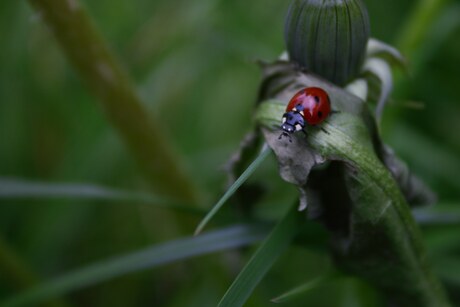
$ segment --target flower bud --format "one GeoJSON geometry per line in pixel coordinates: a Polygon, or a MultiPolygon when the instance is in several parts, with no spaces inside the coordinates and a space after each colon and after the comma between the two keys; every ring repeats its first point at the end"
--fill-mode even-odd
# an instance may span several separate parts
{"type": "Polygon", "coordinates": [[[301,68],[323,77],[340,86],[344,85],[359,74],[364,58],[370,30],[369,21],[367,10],[361,0],[294,0],[291,4],[286,18],[285,29],[285,39],[289,56],[291,61],[298,64],[301,68]]]}

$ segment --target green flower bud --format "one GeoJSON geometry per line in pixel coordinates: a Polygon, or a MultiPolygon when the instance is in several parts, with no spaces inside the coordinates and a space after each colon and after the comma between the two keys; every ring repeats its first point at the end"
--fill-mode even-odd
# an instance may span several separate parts
{"type": "Polygon", "coordinates": [[[297,63],[301,68],[323,77],[336,84],[342,86],[358,75],[362,65],[366,51],[366,46],[369,36],[370,29],[367,9],[360,0],[294,0],[291,4],[286,18],[285,29],[285,37],[288,53],[291,61],[297,63]]]}

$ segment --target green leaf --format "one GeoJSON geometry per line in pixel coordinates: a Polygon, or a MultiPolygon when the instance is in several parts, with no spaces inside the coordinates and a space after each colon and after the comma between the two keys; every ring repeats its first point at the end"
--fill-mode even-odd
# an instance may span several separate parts
{"type": "Polygon", "coordinates": [[[440,203],[435,206],[424,208],[417,208],[412,211],[416,220],[420,224],[424,226],[442,226],[455,225],[460,226],[460,203],[440,203]]]}
{"type": "Polygon", "coordinates": [[[303,215],[296,211],[294,205],[277,225],[251,258],[227,291],[218,306],[225,307],[232,307],[243,306],[255,288],[282,253],[285,251],[300,229],[303,215]]]}
{"type": "MultiPolygon", "coordinates": [[[[281,176],[288,181],[297,185],[301,193],[301,198],[305,204],[309,200],[309,212],[324,223],[333,234],[337,264],[345,271],[365,279],[384,293],[392,293],[388,297],[389,303],[404,306],[412,305],[423,306],[449,306],[446,295],[428,263],[420,232],[409,209],[407,202],[392,174],[381,159],[382,147],[372,118],[365,110],[365,105],[356,98],[343,90],[317,79],[311,75],[299,74],[295,83],[275,95],[283,100],[268,100],[260,104],[256,114],[256,120],[261,125],[267,143],[273,150],[280,165],[281,176]],[[320,86],[329,93],[333,109],[341,111],[332,115],[321,125],[321,129],[314,127],[307,127],[307,137],[300,133],[295,133],[291,144],[286,140],[278,140],[279,130],[272,130],[275,124],[279,123],[285,104],[284,97],[290,97],[298,86],[320,86]],[[319,164],[323,166],[311,172],[311,168],[319,164]],[[315,158],[321,156],[322,161],[315,158]],[[298,153],[303,153],[300,159],[298,153]]],[[[278,81],[273,77],[264,92],[269,92],[269,84],[275,85],[278,81]]]]}
{"type": "Polygon", "coordinates": [[[393,81],[392,72],[388,63],[382,59],[374,58],[370,58],[365,61],[363,71],[365,73],[373,75],[379,81],[378,98],[377,105],[375,113],[378,120],[380,120],[383,113],[383,110],[386,103],[393,88],[393,81]]]}
{"type": "Polygon", "coordinates": [[[221,198],[213,207],[201,222],[200,222],[195,231],[195,235],[198,235],[204,228],[207,224],[213,217],[221,208],[225,203],[235,192],[249,177],[260,165],[266,158],[270,154],[271,150],[269,148],[265,148],[255,160],[251,164],[232,185],[225,193],[221,198]]]}
{"type": "Polygon", "coordinates": [[[194,208],[192,204],[187,205],[182,202],[165,197],[156,195],[150,193],[134,192],[126,191],[89,184],[50,183],[46,182],[36,182],[18,179],[0,178],[0,199],[75,199],[94,200],[114,202],[132,202],[151,205],[189,213],[203,215],[204,211],[197,208],[194,208]]]}
{"type": "Polygon", "coordinates": [[[358,97],[362,100],[365,101],[367,98],[369,90],[368,82],[364,79],[363,78],[359,78],[346,85],[345,90],[352,94],[353,94],[358,97]]]}
{"type": "Polygon", "coordinates": [[[0,303],[1,306],[6,307],[19,306],[38,303],[50,298],[67,293],[120,276],[130,273],[197,256],[248,245],[260,240],[267,234],[265,225],[242,225],[227,228],[207,233],[200,236],[184,238],[162,244],[146,249],[112,259],[106,260],[77,270],[40,285],[30,290],[12,297],[0,303]]]}
{"type": "MultiPolygon", "coordinates": [[[[311,75],[300,73],[289,63],[278,61],[271,64],[263,64],[263,73],[264,77],[261,87],[260,96],[261,101],[279,104],[276,108],[265,107],[262,102],[256,115],[256,121],[271,129],[280,125],[281,116],[288,101],[301,87],[315,86],[326,89],[331,99],[333,110],[340,111],[331,116],[329,120],[338,119],[337,126],[346,127],[351,130],[356,130],[349,125],[354,121],[343,120],[343,113],[356,116],[365,124],[358,129],[364,137],[371,138],[372,145],[378,156],[389,170],[397,182],[404,195],[411,206],[433,204],[436,198],[433,192],[414,175],[410,171],[406,164],[397,157],[388,146],[381,141],[375,121],[364,100],[359,99],[359,95],[364,95],[367,90],[360,81],[349,88],[345,91],[311,75]]],[[[309,154],[301,148],[296,152],[292,151],[297,146],[290,146],[292,153],[287,155],[285,159],[304,163],[304,169],[308,169],[307,164],[313,167],[317,162],[321,162],[321,156],[309,154]],[[297,153],[301,155],[296,157],[297,153]]],[[[321,129],[314,127],[307,127],[307,134],[321,133],[321,129]]],[[[281,171],[282,177],[288,181],[294,183],[288,180],[281,171]]],[[[280,143],[274,138],[274,144],[280,143]]],[[[429,152],[428,148],[421,153],[429,152]]],[[[297,186],[302,184],[298,181],[297,186]]],[[[276,146],[281,150],[281,146],[276,146]]]]}
{"type": "Polygon", "coordinates": [[[326,274],[301,285],[287,292],[272,299],[271,302],[276,303],[284,303],[296,298],[317,288],[323,286],[331,281],[336,279],[340,275],[335,272],[334,273],[326,274]]]}
{"type": "Polygon", "coordinates": [[[385,43],[374,38],[370,38],[367,45],[366,57],[371,58],[380,58],[384,60],[391,65],[397,66],[403,69],[407,69],[407,64],[405,59],[399,51],[394,47],[385,43]]]}

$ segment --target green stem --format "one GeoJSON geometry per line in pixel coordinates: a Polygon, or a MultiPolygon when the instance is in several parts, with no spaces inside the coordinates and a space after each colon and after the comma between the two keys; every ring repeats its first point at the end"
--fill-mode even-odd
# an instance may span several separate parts
{"type": "Polygon", "coordinates": [[[29,0],[30,4],[34,7],[54,34],[64,50],[65,54],[102,105],[108,118],[139,163],[150,181],[154,190],[160,194],[191,202],[198,202],[198,197],[192,179],[187,175],[165,134],[159,121],[149,116],[136,92],[130,79],[110,51],[104,40],[97,30],[86,10],[78,0],[29,0]]]}

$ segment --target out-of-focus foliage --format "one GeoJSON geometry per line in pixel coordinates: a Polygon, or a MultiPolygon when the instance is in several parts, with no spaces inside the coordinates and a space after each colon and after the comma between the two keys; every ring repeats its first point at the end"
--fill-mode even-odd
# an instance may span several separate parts
{"type": "MultiPolygon", "coordinates": [[[[84,1],[104,37],[132,76],[148,110],[160,119],[165,134],[174,145],[204,197],[202,207],[207,208],[222,192],[226,182],[221,168],[245,133],[250,129],[260,75],[255,59],[274,60],[283,50],[283,22],[289,2],[280,0],[232,1],[204,0],[198,1],[160,0],[112,1],[84,1]]],[[[52,35],[25,1],[5,1],[0,4],[0,159],[0,176],[47,182],[72,183],[90,183],[133,191],[147,191],[147,186],[137,165],[106,118],[99,105],[67,61],[52,35]]],[[[394,94],[382,118],[383,139],[439,194],[439,208],[460,211],[460,92],[457,87],[460,82],[460,6],[453,1],[387,1],[367,0],[372,36],[401,48],[409,63],[409,75],[396,74],[394,94]]],[[[112,205],[93,200],[43,199],[10,200],[1,199],[0,207],[0,301],[31,285],[85,265],[192,233],[200,218],[183,214],[187,222],[184,226],[171,212],[128,200],[112,205]]],[[[215,306],[251,254],[252,249],[202,257],[117,278],[73,293],[54,303],[59,304],[102,306],[215,306]]],[[[248,306],[266,306],[268,300],[329,271],[332,262],[326,251],[295,246],[279,259],[248,301],[248,306]]],[[[458,223],[450,226],[429,225],[423,228],[430,257],[451,295],[459,304],[460,248],[458,223]]],[[[300,298],[303,305],[322,306],[375,306],[380,300],[369,286],[357,280],[343,279],[309,292],[300,298]]],[[[254,197],[256,215],[261,218],[278,218],[297,196],[297,191],[278,178],[275,161],[269,160],[253,175],[265,193],[262,199],[254,197]]]]}

